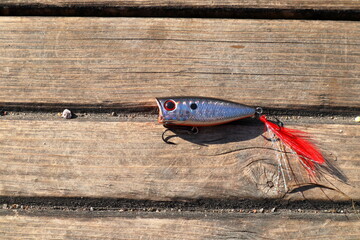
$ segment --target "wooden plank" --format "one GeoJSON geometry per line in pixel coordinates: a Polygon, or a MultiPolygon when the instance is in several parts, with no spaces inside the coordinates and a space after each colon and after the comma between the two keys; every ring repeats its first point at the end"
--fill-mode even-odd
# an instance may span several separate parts
{"type": "Polygon", "coordinates": [[[230,20],[220,19],[116,18],[2,17],[0,21],[0,28],[2,32],[0,39],[0,91],[0,107],[61,108],[65,105],[80,108],[112,108],[138,110],[148,107],[155,107],[153,98],[168,95],[197,95],[217,97],[223,97],[246,104],[273,108],[310,110],[317,111],[358,111],[360,96],[360,22],[256,20],[230,20]]]}
{"type": "Polygon", "coordinates": [[[236,213],[228,214],[194,213],[179,213],[167,214],[159,213],[130,215],[118,213],[91,213],[71,212],[65,213],[57,212],[39,213],[48,215],[43,216],[38,213],[11,212],[2,210],[0,218],[0,234],[3,239],[157,239],[275,239],[360,239],[360,220],[354,216],[326,214],[322,213],[304,214],[295,213],[287,214],[255,214],[249,215],[236,213]]]}
{"type": "Polygon", "coordinates": [[[38,0],[2,0],[2,4],[15,5],[27,5],[67,7],[72,6],[88,6],[135,7],[194,7],[217,8],[249,8],[292,9],[323,9],[330,10],[328,9],[343,10],[358,10],[360,7],[359,1],[355,0],[344,0],[340,1],[330,0],[320,0],[316,1],[312,0],[284,0],[278,1],[270,0],[272,1],[260,0],[241,0],[243,1],[229,0],[224,1],[222,0],[203,0],[205,1],[197,0],[177,0],[173,1],[157,0],[139,0],[131,1],[115,0],[111,1],[107,0],[38,0]]]}
{"type": "MultiPolygon", "coordinates": [[[[285,193],[280,180],[278,180],[277,153],[270,148],[262,136],[263,126],[254,124],[234,124],[201,129],[200,133],[194,136],[184,133],[170,139],[178,145],[165,144],[161,139],[163,127],[153,122],[98,122],[78,120],[69,121],[13,120],[2,120],[0,128],[0,189],[1,196],[32,196],[118,198],[161,200],[198,199],[265,199],[282,197],[285,193]]],[[[318,124],[296,126],[296,128],[311,132],[327,153],[337,159],[336,164],[349,179],[348,186],[329,177],[329,181],[354,200],[360,199],[359,157],[360,151],[358,147],[360,132],[358,125],[318,124]]],[[[312,200],[350,200],[339,192],[315,188],[304,192],[304,196],[299,191],[288,195],[293,201],[305,198],[312,200]]],[[[322,184],[333,187],[330,183],[324,180],[322,184]]],[[[301,184],[309,182],[305,179],[300,179],[301,184]]],[[[293,171],[299,171],[297,166],[293,171]]]]}

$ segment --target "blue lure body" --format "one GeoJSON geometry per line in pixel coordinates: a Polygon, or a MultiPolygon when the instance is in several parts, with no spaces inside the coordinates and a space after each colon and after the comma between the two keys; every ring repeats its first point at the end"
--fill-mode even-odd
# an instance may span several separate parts
{"type": "Polygon", "coordinates": [[[158,121],[166,126],[175,125],[190,126],[194,127],[218,125],[244,118],[255,116],[256,109],[245,105],[234,102],[214,98],[194,97],[165,97],[163,98],[156,98],[159,109],[159,116],[158,121]]]}

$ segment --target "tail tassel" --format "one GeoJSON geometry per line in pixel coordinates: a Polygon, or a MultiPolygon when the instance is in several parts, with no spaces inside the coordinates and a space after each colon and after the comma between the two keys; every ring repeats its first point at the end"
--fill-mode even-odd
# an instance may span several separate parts
{"type": "Polygon", "coordinates": [[[276,137],[297,154],[301,163],[310,175],[313,176],[315,175],[316,166],[317,164],[321,165],[325,163],[325,159],[322,154],[318,149],[311,141],[309,135],[305,132],[293,129],[287,128],[273,122],[269,121],[265,115],[261,115],[259,118],[271,132],[273,132],[276,137]]]}

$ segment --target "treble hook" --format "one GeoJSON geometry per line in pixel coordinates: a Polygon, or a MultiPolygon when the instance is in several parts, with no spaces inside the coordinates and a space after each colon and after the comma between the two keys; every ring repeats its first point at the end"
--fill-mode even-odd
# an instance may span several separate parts
{"type": "Polygon", "coordinates": [[[166,137],[165,139],[165,133],[171,129],[167,128],[162,134],[162,139],[165,143],[175,145],[177,144],[174,143],[167,140],[171,137],[166,137]]]}
{"type": "Polygon", "coordinates": [[[188,134],[192,134],[195,135],[199,133],[199,129],[196,127],[192,127],[188,132],[188,134]]]}
{"type": "MultiPolygon", "coordinates": [[[[162,134],[162,139],[165,143],[169,144],[176,145],[176,144],[170,141],[169,142],[169,138],[172,138],[170,137],[165,137],[165,133],[170,130],[174,130],[174,128],[172,128],[172,129],[167,126],[163,126],[167,128],[162,134]]],[[[187,133],[193,135],[195,135],[199,133],[199,129],[196,127],[192,127],[191,129],[187,130],[184,131],[187,133]]]]}
{"type": "MultiPolygon", "coordinates": [[[[274,117],[276,121],[277,122],[272,121],[279,127],[279,130],[284,127],[284,123],[276,117],[274,117]]],[[[281,140],[278,138],[274,139],[265,137],[266,136],[261,136],[268,141],[271,141],[276,142],[281,140]]]]}
{"type": "Polygon", "coordinates": [[[276,117],[275,118],[277,122],[275,123],[281,128],[285,127],[284,126],[284,123],[276,117]]]}

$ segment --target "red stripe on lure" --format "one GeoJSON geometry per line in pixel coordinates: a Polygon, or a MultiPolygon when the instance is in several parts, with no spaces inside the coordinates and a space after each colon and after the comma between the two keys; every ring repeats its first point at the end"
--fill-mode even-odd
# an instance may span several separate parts
{"type": "MultiPolygon", "coordinates": [[[[245,118],[254,116],[261,113],[254,108],[242,104],[214,98],[196,97],[165,97],[165,98],[156,98],[159,109],[159,122],[169,127],[178,125],[195,127],[202,126],[209,126],[218,125],[245,118]]],[[[300,131],[283,127],[268,120],[265,115],[261,115],[259,118],[265,125],[269,131],[273,132],[279,140],[280,140],[297,154],[302,164],[309,174],[313,175],[316,168],[316,164],[324,164],[325,160],[323,156],[313,143],[310,142],[309,136],[307,133],[300,131]]]]}

